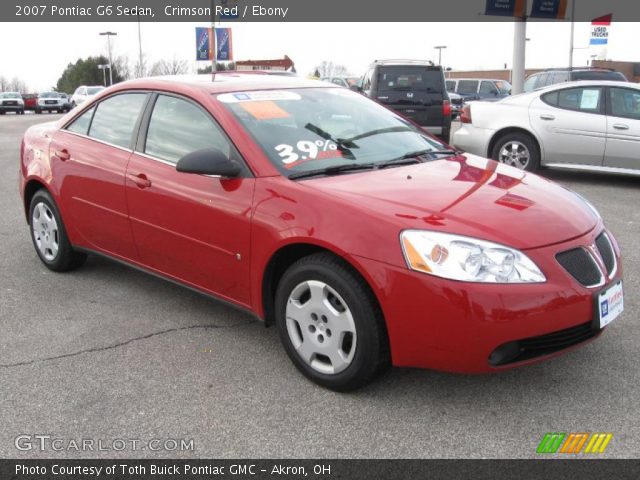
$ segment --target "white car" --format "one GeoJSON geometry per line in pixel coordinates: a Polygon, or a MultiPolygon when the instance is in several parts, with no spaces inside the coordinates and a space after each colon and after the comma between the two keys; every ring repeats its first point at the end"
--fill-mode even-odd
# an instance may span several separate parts
{"type": "Polygon", "coordinates": [[[24,102],[22,96],[19,92],[5,92],[0,94],[0,115],[3,115],[7,112],[14,112],[17,114],[24,114],[24,102]]]}
{"type": "Polygon", "coordinates": [[[61,113],[68,110],[62,97],[58,92],[43,92],[38,95],[35,111],[36,114],[40,114],[44,112],[52,113],[53,112],[61,113]]]}
{"type": "Polygon", "coordinates": [[[76,90],[72,96],[71,101],[71,107],[74,107],[83,103],[87,100],[92,98],[100,92],[106,88],[102,86],[79,86],[76,90]]]}
{"type": "Polygon", "coordinates": [[[497,102],[473,102],[465,107],[461,116],[462,127],[454,133],[452,143],[465,151],[494,159],[521,169],[532,171],[541,166],[622,173],[640,174],[640,85],[628,82],[608,81],[579,81],[558,84],[531,92],[513,96],[497,102]]]}

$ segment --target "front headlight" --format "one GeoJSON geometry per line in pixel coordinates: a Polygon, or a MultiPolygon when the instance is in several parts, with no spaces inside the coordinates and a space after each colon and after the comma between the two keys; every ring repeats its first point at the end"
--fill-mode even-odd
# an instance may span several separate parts
{"type": "Polygon", "coordinates": [[[448,279],[471,282],[496,283],[541,283],[547,280],[536,264],[523,253],[515,249],[495,243],[469,237],[423,230],[406,230],[401,233],[401,242],[406,262],[410,269],[448,279]]]}

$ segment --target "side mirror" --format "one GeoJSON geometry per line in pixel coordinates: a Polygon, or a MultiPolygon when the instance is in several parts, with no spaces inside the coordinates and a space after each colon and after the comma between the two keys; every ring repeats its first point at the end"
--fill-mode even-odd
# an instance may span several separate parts
{"type": "Polygon", "coordinates": [[[182,157],[176,164],[176,170],[180,172],[209,175],[214,175],[231,178],[238,176],[242,170],[240,165],[227,157],[223,152],[215,148],[208,148],[192,152],[182,157]]]}
{"type": "Polygon", "coordinates": [[[350,89],[353,91],[362,93],[361,92],[363,91],[362,87],[356,84],[352,85],[351,84],[350,89]]]}

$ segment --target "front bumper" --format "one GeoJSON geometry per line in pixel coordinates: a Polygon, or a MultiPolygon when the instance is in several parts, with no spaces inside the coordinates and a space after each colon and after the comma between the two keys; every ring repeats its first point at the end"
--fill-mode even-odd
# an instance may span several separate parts
{"type": "Polygon", "coordinates": [[[594,310],[594,294],[618,281],[622,274],[619,253],[615,247],[618,266],[613,278],[607,278],[606,285],[595,288],[587,288],[578,283],[555,259],[556,254],[575,247],[592,245],[596,237],[602,230],[601,225],[587,234],[571,241],[526,251],[526,253],[545,273],[548,282],[537,284],[488,284],[451,281],[368,259],[358,259],[369,274],[385,317],[394,366],[427,368],[462,373],[477,373],[492,372],[539,361],[568,351],[600,335],[599,329],[584,335],[584,330],[597,314],[594,310]],[[494,351],[502,345],[543,336],[564,335],[563,330],[575,333],[576,342],[568,342],[564,348],[547,351],[536,357],[527,356],[502,364],[496,364],[494,351]]]}
{"type": "Polygon", "coordinates": [[[23,111],[24,109],[24,105],[0,105],[0,111],[7,112],[14,112],[23,111]]]}

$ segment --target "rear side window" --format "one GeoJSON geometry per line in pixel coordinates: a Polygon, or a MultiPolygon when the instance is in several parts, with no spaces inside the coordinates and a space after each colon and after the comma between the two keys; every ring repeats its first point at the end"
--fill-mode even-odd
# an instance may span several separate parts
{"type": "Polygon", "coordinates": [[[191,152],[207,148],[217,148],[229,157],[231,149],[230,143],[220,129],[203,109],[191,102],[184,99],[160,94],[157,99],[150,120],[146,138],[145,153],[158,158],[176,164],[181,157],[191,152]]]}
{"type": "Polygon", "coordinates": [[[434,70],[418,66],[386,66],[378,68],[377,81],[377,87],[378,91],[408,91],[443,92],[444,82],[443,72],[438,69],[434,70]]]}
{"type": "Polygon", "coordinates": [[[467,94],[473,94],[478,92],[478,80],[460,80],[458,83],[458,93],[467,94]]]}
{"type": "Polygon", "coordinates": [[[488,81],[482,81],[480,87],[480,93],[488,94],[497,93],[497,89],[493,83],[494,82],[488,81]]]}
{"type": "Polygon", "coordinates": [[[585,87],[583,88],[572,88],[551,92],[542,96],[542,100],[550,105],[565,109],[585,112],[596,113],[600,113],[602,92],[600,88],[593,88],[585,87]]]}
{"type": "Polygon", "coordinates": [[[547,73],[541,73],[538,77],[534,88],[536,89],[541,88],[548,85],[550,81],[551,74],[547,73]]]}
{"type": "Polygon", "coordinates": [[[552,76],[551,84],[555,84],[564,82],[569,81],[569,72],[560,71],[558,72],[554,72],[552,76]]]}
{"type": "Polygon", "coordinates": [[[147,95],[146,93],[129,93],[112,96],[99,103],[90,126],[89,135],[90,137],[115,145],[126,148],[131,146],[132,137],[136,122],[147,95]]]}
{"type": "Polygon", "coordinates": [[[75,119],[67,128],[68,131],[85,135],[87,134],[95,108],[91,108],[75,119]]]}
{"type": "Polygon", "coordinates": [[[526,79],[523,86],[523,90],[524,92],[528,92],[534,90],[538,75],[534,74],[526,79]]]}

